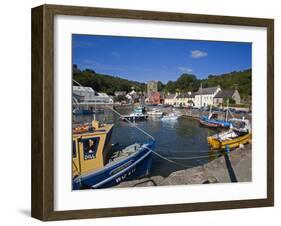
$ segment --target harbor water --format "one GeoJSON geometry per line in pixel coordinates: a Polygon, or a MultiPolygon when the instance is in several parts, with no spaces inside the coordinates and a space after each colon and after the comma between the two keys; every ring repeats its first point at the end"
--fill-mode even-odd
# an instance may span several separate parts
{"type": "MultiPolygon", "coordinates": [[[[159,175],[165,177],[176,171],[202,165],[215,159],[221,155],[218,153],[212,152],[208,146],[206,138],[207,136],[212,135],[218,132],[201,126],[197,120],[180,117],[178,120],[172,121],[164,121],[157,117],[149,117],[148,120],[138,122],[134,122],[136,126],[145,131],[154,137],[156,141],[156,146],[154,151],[164,157],[164,159],[154,154],[152,160],[150,176],[155,176],[159,175]]],[[[138,130],[131,124],[122,120],[119,116],[109,109],[103,112],[92,115],[73,115],[73,124],[91,122],[95,118],[103,123],[114,123],[114,127],[112,137],[112,143],[120,148],[125,147],[133,143],[138,142],[142,143],[147,142],[149,138],[138,130]]],[[[122,109],[117,111],[122,114],[127,114],[131,113],[132,109],[122,109]]]]}

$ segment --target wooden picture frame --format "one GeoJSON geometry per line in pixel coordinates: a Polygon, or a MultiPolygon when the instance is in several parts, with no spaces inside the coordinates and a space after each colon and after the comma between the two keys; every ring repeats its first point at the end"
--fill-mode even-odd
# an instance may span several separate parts
{"type": "Polygon", "coordinates": [[[152,214],[157,214],[181,212],[244,208],[274,206],[274,21],[270,19],[204,15],[177,13],[142,11],[118,9],[82,7],[53,5],[43,5],[32,9],[32,117],[32,188],[31,213],[32,217],[45,221],[56,220],[107,217],[152,214]],[[228,25],[233,25],[263,27],[267,29],[267,143],[267,198],[263,199],[255,199],[232,201],[226,201],[162,205],[96,209],[61,211],[54,211],[54,158],[53,147],[54,141],[53,137],[54,129],[54,15],[63,15],[97,17],[134,19],[161,21],[166,21],[228,25]]]}

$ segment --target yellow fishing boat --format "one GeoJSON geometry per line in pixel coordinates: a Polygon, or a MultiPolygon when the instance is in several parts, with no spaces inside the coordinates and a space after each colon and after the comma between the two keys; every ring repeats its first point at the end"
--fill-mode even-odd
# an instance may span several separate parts
{"type": "Polygon", "coordinates": [[[109,153],[111,146],[111,139],[113,127],[113,124],[100,124],[99,121],[93,120],[91,124],[86,124],[78,126],[73,129],[72,165],[73,179],[83,174],[84,175],[90,172],[95,171],[104,167],[104,165],[108,162],[109,158],[109,153]]]}
{"type": "Polygon", "coordinates": [[[78,126],[73,129],[72,165],[72,187],[74,190],[86,188],[102,188],[111,187],[123,181],[137,178],[149,173],[151,162],[151,154],[154,147],[154,138],[151,142],[143,143],[134,143],[124,148],[112,150],[111,138],[113,129],[113,124],[101,124],[99,121],[93,120],[91,124],[86,124],[78,126]]]}
{"type": "Polygon", "coordinates": [[[249,120],[241,119],[231,119],[230,121],[231,125],[229,130],[221,133],[216,134],[212,136],[207,137],[207,141],[210,146],[212,150],[224,150],[227,148],[231,149],[239,147],[241,144],[245,144],[249,142],[251,138],[251,131],[250,124],[249,120]]]}

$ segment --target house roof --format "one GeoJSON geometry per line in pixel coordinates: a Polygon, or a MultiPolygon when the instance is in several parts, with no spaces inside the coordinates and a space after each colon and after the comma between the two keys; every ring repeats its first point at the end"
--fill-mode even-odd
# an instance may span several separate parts
{"type": "Polygon", "coordinates": [[[218,92],[214,98],[231,98],[233,95],[235,91],[236,90],[222,90],[218,92]]]}
{"type": "Polygon", "coordinates": [[[166,99],[174,99],[176,96],[176,94],[170,94],[166,96],[166,99]]]}
{"type": "Polygon", "coordinates": [[[190,93],[192,94],[187,93],[183,93],[179,95],[178,94],[177,98],[194,98],[195,97],[195,93],[190,93]]]}
{"type": "Polygon", "coordinates": [[[220,86],[214,86],[216,87],[201,88],[200,86],[199,90],[195,93],[198,95],[203,95],[214,94],[219,87],[220,86]]]}
{"type": "Polygon", "coordinates": [[[73,91],[78,91],[91,92],[95,92],[91,87],[81,86],[73,86],[73,91]]]}

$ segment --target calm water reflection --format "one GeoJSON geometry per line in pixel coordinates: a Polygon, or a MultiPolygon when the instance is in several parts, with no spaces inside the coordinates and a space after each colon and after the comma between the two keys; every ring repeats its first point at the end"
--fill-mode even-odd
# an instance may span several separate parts
{"type": "MultiPolygon", "coordinates": [[[[207,142],[206,137],[212,134],[216,133],[216,131],[201,127],[197,121],[192,119],[179,118],[177,121],[164,122],[159,118],[150,118],[146,121],[138,122],[137,126],[152,135],[156,141],[156,146],[155,151],[164,156],[186,166],[185,168],[201,165],[216,158],[213,152],[210,151],[207,142]]],[[[112,143],[118,143],[122,146],[127,146],[137,141],[139,142],[143,142],[147,141],[147,137],[127,122],[123,122],[120,117],[109,110],[107,110],[103,113],[96,114],[96,118],[102,122],[115,124],[112,139],[112,143]]],[[[154,155],[151,170],[151,175],[156,175],[167,176],[172,172],[184,169],[184,167],[173,164],[154,155]]],[[[73,123],[81,123],[90,122],[95,117],[92,115],[83,115],[79,116],[73,116],[73,123]]],[[[118,111],[122,114],[131,113],[128,110],[118,111]]]]}

